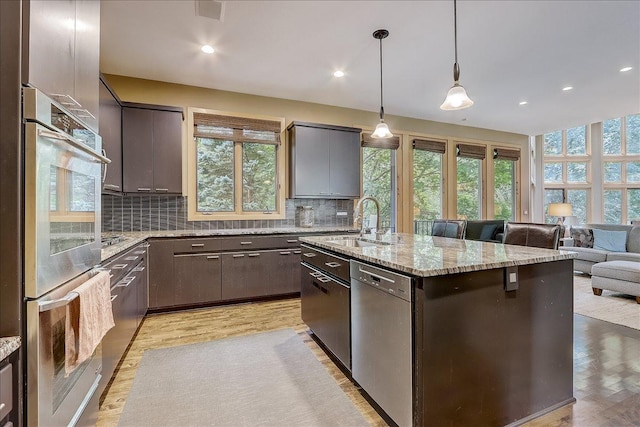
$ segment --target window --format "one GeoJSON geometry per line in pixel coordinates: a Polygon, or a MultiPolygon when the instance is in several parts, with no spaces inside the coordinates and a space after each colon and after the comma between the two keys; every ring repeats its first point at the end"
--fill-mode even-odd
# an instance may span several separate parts
{"type": "MultiPolygon", "coordinates": [[[[568,203],[572,205],[573,223],[585,223],[589,220],[591,176],[591,162],[586,125],[544,135],[544,214],[546,223],[555,223],[557,218],[548,216],[547,208],[550,203],[568,203]]],[[[615,165],[611,165],[607,176],[614,180],[615,177],[615,165]]]]}
{"type": "Polygon", "coordinates": [[[603,131],[603,169],[604,183],[602,212],[605,223],[625,224],[640,217],[640,206],[638,196],[640,189],[640,113],[620,118],[604,121],[602,127],[603,131]]]}
{"type": "Polygon", "coordinates": [[[483,190],[482,186],[483,176],[483,165],[486,154],[486,146],[466,144],[457,144],[457,150],[456,173],[457,181],[457,216],[459,219],[478,220],[483,217],[482,205],[483,205],[483,190]]]}
{"type": "Polygon", "coordinates": [[[503,148],[494,148],[493,153],[494,165],[493,172],[494,216],[495,219],[502,219],[508,221],[512,221],[516,219],[516,214],[517,178],[516,167],[520,157],[520,151],[518,150],[503,148]]]}
{"type": "MultiPolygon", "coordinates": [[[[368,135],[363,135],[362,142],[363,157],[362,164],[363,187],[364,195],[374,196],[380,203],[380,226],[385,230],[389,229],[396,231],[396,175],[395,171],[396,159],[396,152],[400,142],[398,137],[387,139],[378,139],[372,138],[368,135]]],[[[369,221],[376,212],[373,203],[366,202],[363,206],[363,217],[364,225],[375,228],[375,221],[369,221]]]]}
{"type": "Polygon", "coordinates": [[[236,219],[273,219],[284,218],[284,149],[281,144],[281,134],[283,126],[283,119],[266,117],[241,117],[209,110],[189,108],[189,129],[190,135],[188,148],[189,162],[188,210],[189,220],[236,219]]]}
{"type": "Polygon", "coordinates": [[[446,141],[420,139],[416,137],[413,141],[413,204],[414,234],[428,235],[428,222],[438,218],[443,218],[443,180],[444,172],[443,157],[446,151],[446,141]]]}

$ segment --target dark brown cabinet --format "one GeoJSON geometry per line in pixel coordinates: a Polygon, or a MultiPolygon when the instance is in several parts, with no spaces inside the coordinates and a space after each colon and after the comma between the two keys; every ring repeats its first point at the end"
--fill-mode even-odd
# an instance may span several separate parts
{"type": "Polygon", "coordinates": [[[118,100],[105,82],[101,78],[100,83],[100,93],[99,108],[100,120],[99,133],[102,138],[102,146],[104,155],[110,159],[111,163],[103,166],[103,192],[108,193],[122,193],[122,109],[118,100]]]}
{"type": "Polygon", "coordinates": [[[221,254],[203,253],[205,254],[175,254],[173,260],[173,282],[175,287],[174,294],[173,305],[184,305],[209,303],[221,300],[221,254]]]}
{"type": "Polygon", "coordinates": [[[154,239],[150,240],[149,265],[149,307],[155,310],[166,308],[209,304],[220,301],[243,300],[268,296],[292,294],[300,292],[300,251],[297,236],[263,236],[248,235],[243,236],[184,239],[154,239]]]}
{"type": "Polygon", "coordinates": [[[361,129],[302,122],[293,122],[288,128],[288,134],[290,146],[290,196],[298,198],[320,198],[343,199],[356,198],[360,197],[360,135],[361,129]]]}
{"type": "Polygon", "coordinates": [[[22,83],[33,85],[65,106],[94,130],[98,131],[99,103],[99,47],[100,5],[98,1],[74,0],[61,0],[59,1],[35,1],[25,2],[25,32],[22,83]]]}
{"type": "Polygon", "coordinates": [[[182,192],[182,110],[174,107],[159,107],[147,106],[148,108],[126,104],[122,110],[123,172],[123,187],[125,193],[165,193],[178,194],[182,192]]]}

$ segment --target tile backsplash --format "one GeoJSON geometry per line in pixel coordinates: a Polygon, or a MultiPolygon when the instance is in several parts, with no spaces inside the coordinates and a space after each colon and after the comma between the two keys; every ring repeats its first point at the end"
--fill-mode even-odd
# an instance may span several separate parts
{"type": "Polygon", "coordinates": [[[120,196],[102,195],[102,232],[120,232],[162,230],[203,230],[253,228],[282,228],[299,226],[299,206],[312,206],[314,211],[314,226],[351,226],[353,222],[353,200],[299,199],[287,199],[285,204],[286,212],[286,218],[273,220],[187,221],[187,198],[180,196],[131,195],[120,196]],[[336,216],[339,211],[347,212],[347,216],[336,216]]]}

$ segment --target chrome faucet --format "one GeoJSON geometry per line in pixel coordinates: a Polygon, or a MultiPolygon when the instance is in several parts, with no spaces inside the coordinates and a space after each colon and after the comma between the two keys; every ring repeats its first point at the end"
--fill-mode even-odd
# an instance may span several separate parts
{"type": "MultiPolygon", "coordinates": [[[[379,235],[381,234],[380,215],[380,208],[379,203],[377,199],[371,196],[363,196],[358,202],[354,210],[354,227],[357,227],[358,221],[360,221],[361,225],[360,235],[362,236],[365,231],[364,224],[362,218],[361,206],[365,200],[369,200],[373,201],[375,205],[376,211],[376,234],[379,235]]],[[[369,230],[367,227],[367,233],[369,230]]]]}

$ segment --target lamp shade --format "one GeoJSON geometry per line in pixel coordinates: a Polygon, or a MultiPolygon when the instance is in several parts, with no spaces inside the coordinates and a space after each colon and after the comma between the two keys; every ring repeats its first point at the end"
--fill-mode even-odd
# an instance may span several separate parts
{"type": "Polygon", "coordinates": [[[548,216],[563,217],[572,216],[572,205],[568,203],[553,203],[548,205],[548,216]]]}
{"type": "Polygon", "coordinates": [[[473,101],[469,98],[464,88],[456,82],[451,88],[448,93],[444,102],[440,107],[440,109],[445,110],[458,110],[462,109],[467,108],[473,105],[473,101]]]}
{"type": "Polygon", "coordinates": [[[393,137],[393,135],[390,131],[388,126],[385,122],[381,120],[377,125],[374,131],[371,136],[374,138],[389,138],[393,137]]]}

